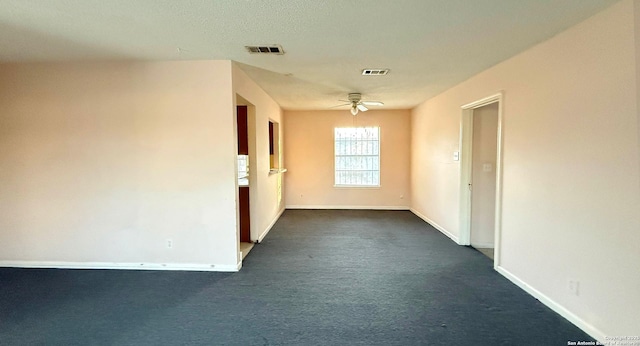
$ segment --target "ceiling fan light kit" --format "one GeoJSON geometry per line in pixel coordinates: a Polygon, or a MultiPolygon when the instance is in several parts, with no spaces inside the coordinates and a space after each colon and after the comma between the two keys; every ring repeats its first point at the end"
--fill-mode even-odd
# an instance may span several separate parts
{"type": "Polygon", "coordinates": [[[337,107],[349,105],[351,114],[355,116],[360,111],[364,112],[368,110],[367,106],[381,106],[385,104],[379,101],[361,101],[362,97],[360,93],[348,93],[348,103],[341,105],[335,107],[337,107]]]}

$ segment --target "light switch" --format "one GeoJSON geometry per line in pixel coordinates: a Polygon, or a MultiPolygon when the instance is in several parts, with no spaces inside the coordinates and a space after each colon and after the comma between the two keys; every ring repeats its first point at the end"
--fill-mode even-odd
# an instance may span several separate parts
{"type": "Polygon", "coordinates": [[[486,172],[491,172],[493,168],[491,163],[484,163],[483,166],[483,171],[486,172]]]}
{"type": "Polygon", "coordinates": [[[459,161],[459,153],[460,152],[456,151],[454,152],[453,153],[453,160],[455,161],[459,161]]]}

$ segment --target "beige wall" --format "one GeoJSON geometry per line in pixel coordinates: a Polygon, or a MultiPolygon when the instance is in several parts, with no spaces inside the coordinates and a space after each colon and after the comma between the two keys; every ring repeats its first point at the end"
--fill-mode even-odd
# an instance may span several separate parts
{"type": "Polygon", "coordinates": [[[355,120],[348,110],[334,111],[285,111],[284,141],[286,177],[286,199],[287,207],[296,208],[392,208],[407,209],[410,202],[409,167],[410,149],[410,110],[372,110],[357,115],[355,120]],[[380,126],[381,187],[377,188],[356,188],[334,187],[334,127],[371,126],[380,126]]]}
{"type": "Polygon", "coordinates": [[[640,261],[640,186],[637,82],[636,78],[638,37],[634,37],[634,2],[627,0],[619,3],[576,26],[470,79],[417,107],[412,114],[412,200],[414,209],[454,235],[458,235],[459,163],[452,160],[452,152],[458,150],[461,106],[500,91],[504,93],[504,108],[502,242],[502,260],[498,268],[502,273],[596,337],[607,335],[639,335],[640,283],[637,266],[640,261]],[[569,279],[580,281],[579,296],[572,295],[568,288],[569,279]]]}
{"type": "Polygon", "coordinates": [[[127,267],[232,270],[237,268],[235,201],[235,143],[231,61],[226,61],[193,62],[48,64],[0,65],[0,251],[0,265],[95,267],[127,267]],[[167,239],[172,239],[173,248],[167,249],[167,239]]]}
{"type": "Polygon", "coordinates": [[[472,182],[471,203],[471,245],[478,248],[490,248],[494,247],[496,180],[497,138],[498,114],[498,102],[473,110],[472,182]],[[485,170],[485,165],[490,165],[490,170],[485,170]]]}
{"type": "MultiPolygon", "coordinates": [[[[282,129],[282,112],[278,104],[269,96],[238,67],[233,64],[233,90],[236,96],[236,104],[249,103],[250,122],[255,118],[255,133],[250,130],[250,147],[253,143],[255,149],[255,153],[250,152],[250,164],[252,165],[250,173],[251,227],[251,240],[261,240],[270,229],[284,209],[283,182],[283,173],[270,174],[269,139],[268,127],[269,120],[279,123],[282,129]]],[[[281,144],[283,131],[281,130],[280,134],[281,144]]]]}

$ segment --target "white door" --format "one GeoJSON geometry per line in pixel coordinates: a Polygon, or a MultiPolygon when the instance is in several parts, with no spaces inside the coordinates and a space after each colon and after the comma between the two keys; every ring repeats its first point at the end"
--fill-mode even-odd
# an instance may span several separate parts
{"type": "Polygon", "coordinates": [[[470,231],[471,235],[470,244],[476,248],[494,248],[496,198],[496,173],[498,126],[498,103],[493,103],[473,110],[472,160],[471,169],[471,214],[470,231]]]}

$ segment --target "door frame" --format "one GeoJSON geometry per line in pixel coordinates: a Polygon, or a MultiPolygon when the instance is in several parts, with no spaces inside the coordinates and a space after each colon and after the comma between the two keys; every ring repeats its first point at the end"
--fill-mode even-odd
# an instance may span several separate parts
{"type": "MultiPolygon", "coordinates": [[[[258,242],[256,226],[259,220],[257,213],[257,208],[254,206],[258,203],[257,178],[257,165],[256,142],[256,106],[239,93],[235,93],[234,96],[234,141],[236,145],[235,153],[237,154],[238,150],[237,145],[237,106],[247,106],[247,112],[248,149],[249,159],[249,209],[250,231],[250,240],[254,243],[258,242]]],[[[236,247],[238,263],[242,263],[242,257],[240,249],[240,217],[239,213],[240,209],[239,190],[237,175],[237,160],[233,160],[236,166],[235,172],[236,194],[236,247]]]]}
{"type": "Polygon", "coordinates": [[[496,187],[495,210],[494,249],[494,269],[500,265],[501,252],[502,194],[502,175],[503,169],[502,165],[503,139],[503,92],[498,93],[461,106],[462,111],[461,115],[460,130],[460,183],[459,187],[460,195],[459,213],[460,217],[459,224],[460,224],[458,244],[467,246],[471,245],[471,191],[469,186],[472,176],[473,115],[474,110],[481,107],[498,102],[497,146],[496,161],[496,187]]]}

